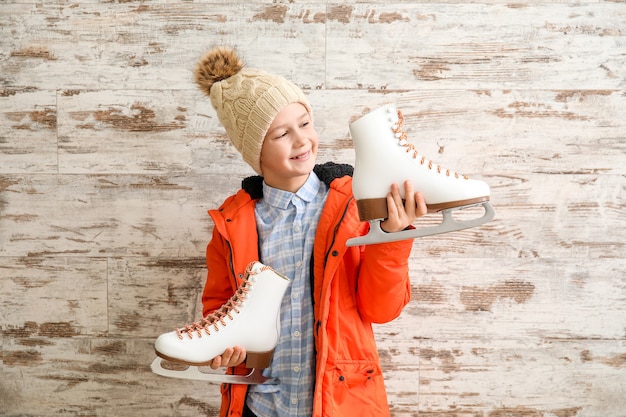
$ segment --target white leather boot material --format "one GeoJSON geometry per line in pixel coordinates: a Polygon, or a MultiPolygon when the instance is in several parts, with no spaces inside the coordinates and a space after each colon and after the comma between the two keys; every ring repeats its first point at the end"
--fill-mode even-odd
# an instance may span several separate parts
{"type": "Polygon", "coordinates": [[[167,360],[192,365],[205,365],[228,348],[236,346],[244,347],[249,354],[271,352],[277,345],[280,333],[280,308],[283,296],[290,282],[288,278],[259,262],[254,262],[248,267],[247,276],[243,284],[228,302],[218,310],[200,321],[176,330],[160,335],[155,342],[155,349],[158,356],[167,360]]]}
{"type": "Polygon", "coordinates": [[[429,211],[433,211],[489,200],[490,188],[484,181],[473,180],[441,167],[421,155],[407,139],[401,128],[403,120],[401,115],[391,103],[369,113],[352,123],[349,127],[355,148],[355,168],[353,178],[353,194],[357,200],[385,198],[393,182],[398,183],[404,199],[404,180],[412,180],[413,189],[422,193],[427,206],[441,206],[434,209],[429,207],[429,211]]]}

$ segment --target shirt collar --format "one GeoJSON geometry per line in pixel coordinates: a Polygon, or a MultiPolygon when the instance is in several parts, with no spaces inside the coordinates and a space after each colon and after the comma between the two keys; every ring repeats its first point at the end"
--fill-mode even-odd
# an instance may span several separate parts
{"type": "Polygon", "coordinates": [[[291,201],[296,197],[308,203],[312,201],[320,190],[321,182],[315,173],[311,172],[305,183],[302,186],[296,193],[278,189],[270,186],[263,182],[263,200],[270,205],[282,209],[286,209],[291,201]]]}

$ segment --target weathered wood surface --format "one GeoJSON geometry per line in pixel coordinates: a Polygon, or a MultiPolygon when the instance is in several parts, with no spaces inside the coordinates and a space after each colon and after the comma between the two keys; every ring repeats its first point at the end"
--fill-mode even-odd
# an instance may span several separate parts
{"type": "Polygon", "coordinates": [[[393,416],[500,417],[626,417],[626,167],[626,3],[535,1],[525,3],[448,1],[290,2],[93,2],[81,3],[4,1],[0,9],[0,416],[216,416],[219,402],[218,386],[160,378],[148,371],[155,335],[198,317],[204,274],[204,249],[213,227],[206,213],[236,189],[243,177],[252,173],[230,145],[207,99],[192,85],[193,63],[206,48],[217,43],[236,45],[251,65],[285,75],[308,91],[321,140],[320,161],[354,162],[347,124],[380,104],[393,101],[406,114],[409,137],[420,151],[445,166],[489,182],[497,217],[484,227],[416,240],[411,260],[413,299],[398,320],[376,327],[393,416]]]}

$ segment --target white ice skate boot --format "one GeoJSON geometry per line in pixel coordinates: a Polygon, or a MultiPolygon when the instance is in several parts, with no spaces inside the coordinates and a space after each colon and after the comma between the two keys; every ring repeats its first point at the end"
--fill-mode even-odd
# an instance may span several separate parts
{"type": "Polygon", "coordinates": [[[363,245],[401,240],[449,232],[478,226],[492,219],[494,214],[490,201],[490,187],[483,181],[473,180],[437,165],[419,153],[409,141],[402,127],[404,120],[402,113],[389,103],[369,113],[352,123],[350,129],[355,148],[355,168],[353,176],[353,193],[356,199],[360,219],[371,223],[370,232],[365,236],[347,240],[347,246],[363,245]],[[422,192],[429,212],[442,212],[443,220],[439,225],[420,229],[407,230],[395,233],[386,233],[380,227],[379,220],[387,218],[387,208],[386,197],[392,183],[398,183],[404,199],[404,190],[402,186],[405,180],[411,180],[415,190],[422,192]],[[451,211],[482,204],[485,215],[475,219],[458,221],[452,217],[451,211]]]}
{"type": "Polygon", "coordinates": [[[199,321],[159,336],[155,343],[155,350],[158,357],[152,363],[152,371],[163,376],[219,382],[243,384],[274,383],[261,375],[261,369],[269,366],[275,346],[277,345],[280,333],[280,309],[283,296],[290,282],[288,278],[259,262],[253,262],[248,266],[243,283],[229,301],[216,311],[199,321]],[[221,355],[227,348],[241,346],[247,351],[246,367],[253,369],[247,376],[240,376],[211,373],[206,367],[214,357],[221,355]],[[171,362],[185,365],[187,369],[181,370],[164,368],[162,359],[171,362]]]}

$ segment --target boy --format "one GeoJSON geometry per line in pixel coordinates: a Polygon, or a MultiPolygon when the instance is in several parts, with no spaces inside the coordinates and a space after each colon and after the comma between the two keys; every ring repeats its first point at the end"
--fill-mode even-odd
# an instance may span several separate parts
{"type": "MultiPolygon", "coordinates": [[[[235,293],[247,264],[256,259],[292,279],[281,306],[281,336],[270,366],[263,371],[265,376],[279,378],[279,385],[223,385],[220,416],[267,417],[289,416],[342,417],[382,417],[390,415],[378,356],[371,324],[392,321],[409,301],[408,259],[413,241],[407,241],[347,248],[346,239],[367,233],[368,223],[359,221],[351,186],[352,166],[329,163],[315,165],[319,138],[313,126],[310,103],[299,88],[283,78],[244,66],[233,49],[215,47],[202,58],[195,70],[196,83],[209,97],[232,143],[258,175],[244,179],[241,190],[224,202],[220,208],[209,212],[215,225],[206,253],[208,273],[202,299],[204,316],[220,307],[235,293]]],[[[411,182],[405,182],[406,202],[401,200],[398,184],[391,185],[387,200],[389,215],[380,225],[385,232],[397,232],[410,226],[416,218],[427,213],[421,193],[413,192],[411,182]]],[[[211,367],[238,367],[244,362],[246,351],[234,345],[212,361],[211,367]]]]}

